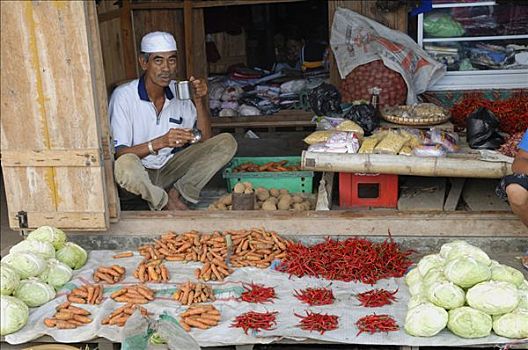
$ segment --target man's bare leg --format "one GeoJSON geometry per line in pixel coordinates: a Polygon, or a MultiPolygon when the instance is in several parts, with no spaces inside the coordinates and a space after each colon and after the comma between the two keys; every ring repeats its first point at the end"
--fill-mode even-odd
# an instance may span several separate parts
{"type": "Polygon", "coordinates": [[[520,185],[516,184],[511,184],[506,187],[506,191],[508,196],[508,200],[513,212],[518,215],[522,222],[528,227],[528,192],[525,188],[520,185]]]}
{"type": "Polygon", "coordinates": [[[168,202],[164,210],[188,210],[188,208],[185,203],[181,200],[180,194],[178,192],[175,188],[171,188],[168,192],[168,202]]]}

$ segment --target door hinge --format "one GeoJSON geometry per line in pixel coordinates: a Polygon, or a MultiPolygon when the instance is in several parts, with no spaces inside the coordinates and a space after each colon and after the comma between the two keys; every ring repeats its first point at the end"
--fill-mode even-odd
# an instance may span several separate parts
{"type": "Polygon", "coordinates": [[[27,228],[28,228],[28,225],[27,212],[23,211],[19,211],[16,216],[18,220],[20,229],[27,228]]]}

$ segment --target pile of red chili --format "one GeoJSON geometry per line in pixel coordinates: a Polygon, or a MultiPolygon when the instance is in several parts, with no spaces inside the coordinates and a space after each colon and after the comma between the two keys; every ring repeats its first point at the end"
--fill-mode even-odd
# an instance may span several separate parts
{"type": "Polygon", "coordinates": [[[251,311],[237,316],[233,322],[230,327],[237,328],[242,328],[246,334],[248,334],[248,330],[252,329],[256,332],[263,330],[272,330],[271,326],[276,325],[276,316],[279,312],[265,312],[261,313],[253,311],[251,311]]]}
{"type": "Polygon", "coordinates": [[[361,318],[355,323],[359,330],[360,331],[356,334],[359,335],[364,332],[372,334],[379,332],[384,332],[397,331],[399,328],[395,320],[390,316],[386,314],[379,314],[381,315],[371,314],[373,315],[368,315],[361,318]]]}
{"type": "Polygon", "coordinates": [[[273,287],[266,287],[260,284],[254,284],[252,283],[248,285],[244,285],[245,291],[241,295],[241,300],[251,303],[257,303],[274,302],[272,301],[276,296],[275,291],[273,287]]]}
{"type": "Polygon", "coordinates": [[[318,331],[322,335],[327,331],[334,330],[338,328],[338,316],[334,315],[323,314],[306,311],[306,316],[304,316],[294,313],[295,317],[296,316],[302,319],[301,320],[298,327],[304,330],[314,331],[318,331]]]}
{"type": "Polygon", "coordinates": [[[392,292],[384,289],[374,289],[369,291],[357,294],[356,297],[360,302],[362,306],[367,307],[379,307],[392,304],[396,299],[395,295],[398,291],[398,289],[392,292]]]}
{"type": "Polygon", "coordinates": [[[372,242],[366,239],[350,238],[343,241],[328,239],[321,243],[308,247],[299,242],[288,244],[286,258],[282,260],[277,269],[286,273],[300,277],[305,276],[315,276],[332,280],[351,281],[359,281],[366,284],[375,284],[379,279],[394,277],[402,277],[407,269],[412,263],[409,257],[413,252],[409,250],[404,251],[390,238],[382,242],[372,242]]]}
{"type": "Polygon", "coordinates": [[[503,100],[491,101],[479,95],[470,95],[465,97],[453,106],[451,110],[452,120],[455,124],[460,126],[465,127],[466,123],[466,118],[479,107],[484,107],[492,111],[500,121],[500,129],[510,134],[516,132],[525,131],[528,127],[528,95],[522,94],[503,100]]]}
{"type": "Polygon", "coordinates": [[[309,288],[299,291],[295,290],[294,292],[294,296],[301,301],[311,306],[318,305],[316,306],[323,305],[328,305],[334,303],[334,296],[332,290],[328,288],[309,288]]]}

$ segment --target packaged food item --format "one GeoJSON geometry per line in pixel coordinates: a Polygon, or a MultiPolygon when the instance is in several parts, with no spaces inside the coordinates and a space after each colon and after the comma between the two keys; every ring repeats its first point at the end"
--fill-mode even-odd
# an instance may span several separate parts
{"type": "Polygon", "coordinates": [[[406,145],[408,145],[412,148],[413,148],[422,144],[424,144],[425,139],[425,135],[424,132],[418,129],[408,128],[403,128],[405,129],[400,129],[400,132],[403,136],[408,138],[406,145]]]}
{"type": "Polygon", "coordinates": [[[367,153],[373,153],[374,149],[378,143],[379,141],[379,137],[375,135],[371,136],[363,139],[363,141],[359,150],[358,153],[362,154],[367,153]]]}
{"type": "Polygon", "coordinates": [[[408,156],[412,156],[413,154],[413,148],[407,143],[408,144],[404,145],[398,154],[401,155],[408,156]]]}
{"type": "Polygon", "coordinates": [[[409,139],[397,131],[390,130],[387,134],[374,148],[374,153],[381,154],[390,154],[397,155],[404,145],[409,139]]]}
{"type": "Polygon", "coordinates": [[[332,130],[325,130],[323,131],[316,131],[309,135],[304,139],[304,142],[310,145],[317,143],[326,142],[329,137],[336,131],[332,130]]]}
{"type": "Polygon", "coordinates": [[[436,145],[422,145],[418,146],[413,149],[413,155],[419,157],[442,157],[446,155],[446,152],[442,146],[438,144],[434,144],[436,145]]]}
{"type": "Polygon", "coordinates": [[[325,152],[328,148],[329,147],[326,147],[325,143],[315,143],[317,144],[310,145],[307,150],[307,151],[312,152],[321,153],[325,152]]]}
{"type": "Polygon", "coordinates": [[[341,131],[352,132],[356,135],[358,139],[362,139],[364,135],[364,131],[363,130],[358,124],[353,121],[349,120],[345,120],[336,127],[336,130],[341,131]]]}
{"type": "Polygon", "coordinates": [[[438,128],[432,128],[430,134],[431,139],[431,143],[435,144],[439,144],[445,148],[447,152],[452,153],[459,151],[460,147],[458,145],[459,139],[457,133],[445,131],[438,128]]]}

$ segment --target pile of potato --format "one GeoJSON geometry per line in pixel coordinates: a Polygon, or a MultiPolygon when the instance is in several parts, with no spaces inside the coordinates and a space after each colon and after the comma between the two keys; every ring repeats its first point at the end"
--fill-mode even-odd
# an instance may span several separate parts
{"type": "MultiPolygon", "coordinates": [[[[235,184],[233,192],[236,193],[244,193],[246,194],[255,193],[256,199],[256,209],[268,211],[282,210],[305,211],[314,209],[315,205],[314,201],[301,194],[291,194],[287,189],[277,189],[273,188],[268,190],[262,187],[254,189],[251,183],[247,182],[235,184]]],[[[232,194],[226,194],[210,205],[209,204],[208,210],[214,211],[219,210],[232,210],[232,194]]]]}

